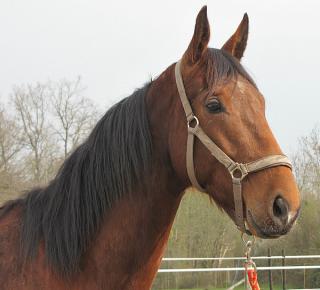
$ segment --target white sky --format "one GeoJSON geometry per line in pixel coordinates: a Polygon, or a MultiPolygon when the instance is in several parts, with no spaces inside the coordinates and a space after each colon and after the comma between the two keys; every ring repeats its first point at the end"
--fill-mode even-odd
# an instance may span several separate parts
{"type": "Polygon", "coordinates": [[[319,120],[320,92],[320,0],[272,0],[264,1],[250,0],[199,1],[175,0],[148,1],[56,0],[0,0],[0,98],[7,99],[13,85],[36,81],[57,80],[64,78],[73,79],[80,74],[83,78],[83,84],[87,86],[86,95],[101,104],[101,108],[105,109],[116,101],[126,96],[149,79],[158,75],[169,65],[178,60],[186,48],[193,33],[195,18],[199,10],[204,4],[208,4],[208,14],[211,27],[211,37],[210,46],[220,47],[236,28],[246,11],[250,16],[250,31],[249,40],[243,63],[256,81],[266,98],[269,121],[283,149],[289,153],[297,149],[297,138],[308,133],[319,120]]]}

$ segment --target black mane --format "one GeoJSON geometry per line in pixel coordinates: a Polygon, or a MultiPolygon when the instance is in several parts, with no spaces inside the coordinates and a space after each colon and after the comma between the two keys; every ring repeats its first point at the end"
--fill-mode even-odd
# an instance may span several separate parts
{"type": "Polygon", "coordinates": [[[124,195],[129,193],[141,183],[148,171],[151,159],[152,143],[145,103],[145,96],[150,84],[138,90],[109,109],[93,130],[87,140],[74,151],[64,163],[54,180],[45,188],[32,190],[22,199],[11,202],[7,205],[7,209],[11,208],[16,204],[21,204],[23,209],[21,242],[23,256],[28,259],[34,257],[37,253],[40,241],[43,240],[48,264],[52,266],[62,275],[68,276],[80,270],[81,266],[81,257],[88,248],[90,242],[97,231],[104,214],[124,195]]]}

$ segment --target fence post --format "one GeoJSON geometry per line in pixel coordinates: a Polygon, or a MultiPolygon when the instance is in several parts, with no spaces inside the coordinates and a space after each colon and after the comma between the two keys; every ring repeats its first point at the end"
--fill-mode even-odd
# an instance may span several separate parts
{"type": "MultiPolygon", "coordinates": [[[[286,288],[286,270],[284,269],[282,269],[282,282],[283,290],[287,289],[286,288]]],[[[283,248],[282,253],[282,266],[284,267],[286,263],[285,262],[285,251],[283,248]]]]}
{"type": "MultiPolygon", "coordinates": [[[[269,285],[269,289],[272,290],[273,290],[272,281],[272,272],[270,268],[268,271],[269,285]]],[[[268,267],[271,267],[272,265],[272,263],[271,258],[269,258],[268,261],[268,267]]],[[[270,257],[271,257],[271,248],[268,248],[268,257],[270,257]]]]}

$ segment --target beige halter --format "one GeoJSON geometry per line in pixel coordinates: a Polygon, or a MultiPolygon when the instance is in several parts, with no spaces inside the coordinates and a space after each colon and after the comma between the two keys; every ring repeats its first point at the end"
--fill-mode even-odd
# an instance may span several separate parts
{"type": "Polygon", "coordinates": [[[176,82],[181,101],[186,115],[188,128],[187,149],[186,154],[187,172],[192,185],[200,191],[205,192],[205,190],[198,182],[194,170],[193,153],[194,137],[196,136],[215,158],[226,167],[230,174],[232,179],[235,208],[235,223],[239,229],[244,233],[251,233],[246,229],[243,212],[243,205],[241,183],[244,178],[250,173],[277,166],[288,166],[291,170],[292,166],[290,160],[285,155],[273,155],[265,157],[249,163],[238,163],[234,161],[219,148],[208,136],[202,129],[200,126],[198,118],[194,115],[190,104],[186,94],[181,74],[180,67],[181,61],[178,61],[175,67],[175,74],[176,82]]]}

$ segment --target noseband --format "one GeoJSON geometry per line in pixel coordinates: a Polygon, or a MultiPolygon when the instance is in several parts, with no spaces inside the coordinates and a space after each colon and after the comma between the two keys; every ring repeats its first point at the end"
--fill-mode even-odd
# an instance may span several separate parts
{"type": "Polygon", "coordinates": [[[204,192],[206,191],[198,182],[195,174],[193,153],[194,141],[195,135],[202,143],[219,162],[224,165],[229,172],[232,179],[235,210],[235,223],[239,229],[244,233],[250,233],[250,231],[246,229],[243,210],[242,187],[242,180],[250,173],[260,171],[269,168],[279,166],[285,166],[292,169],[291,163],[287,156],[281,155],[272,155],[247,163],[238,163],[234,161],[217,146],[201,128],[198,119],[194,114],[186,94],[180,69],[181,61],[178,61],[175,67],[175,74],[176,82],[181,101],[186,115],[188,131],[186,158],[187,172],[190,180],[193,186],[200,191],[204,192]]]}

